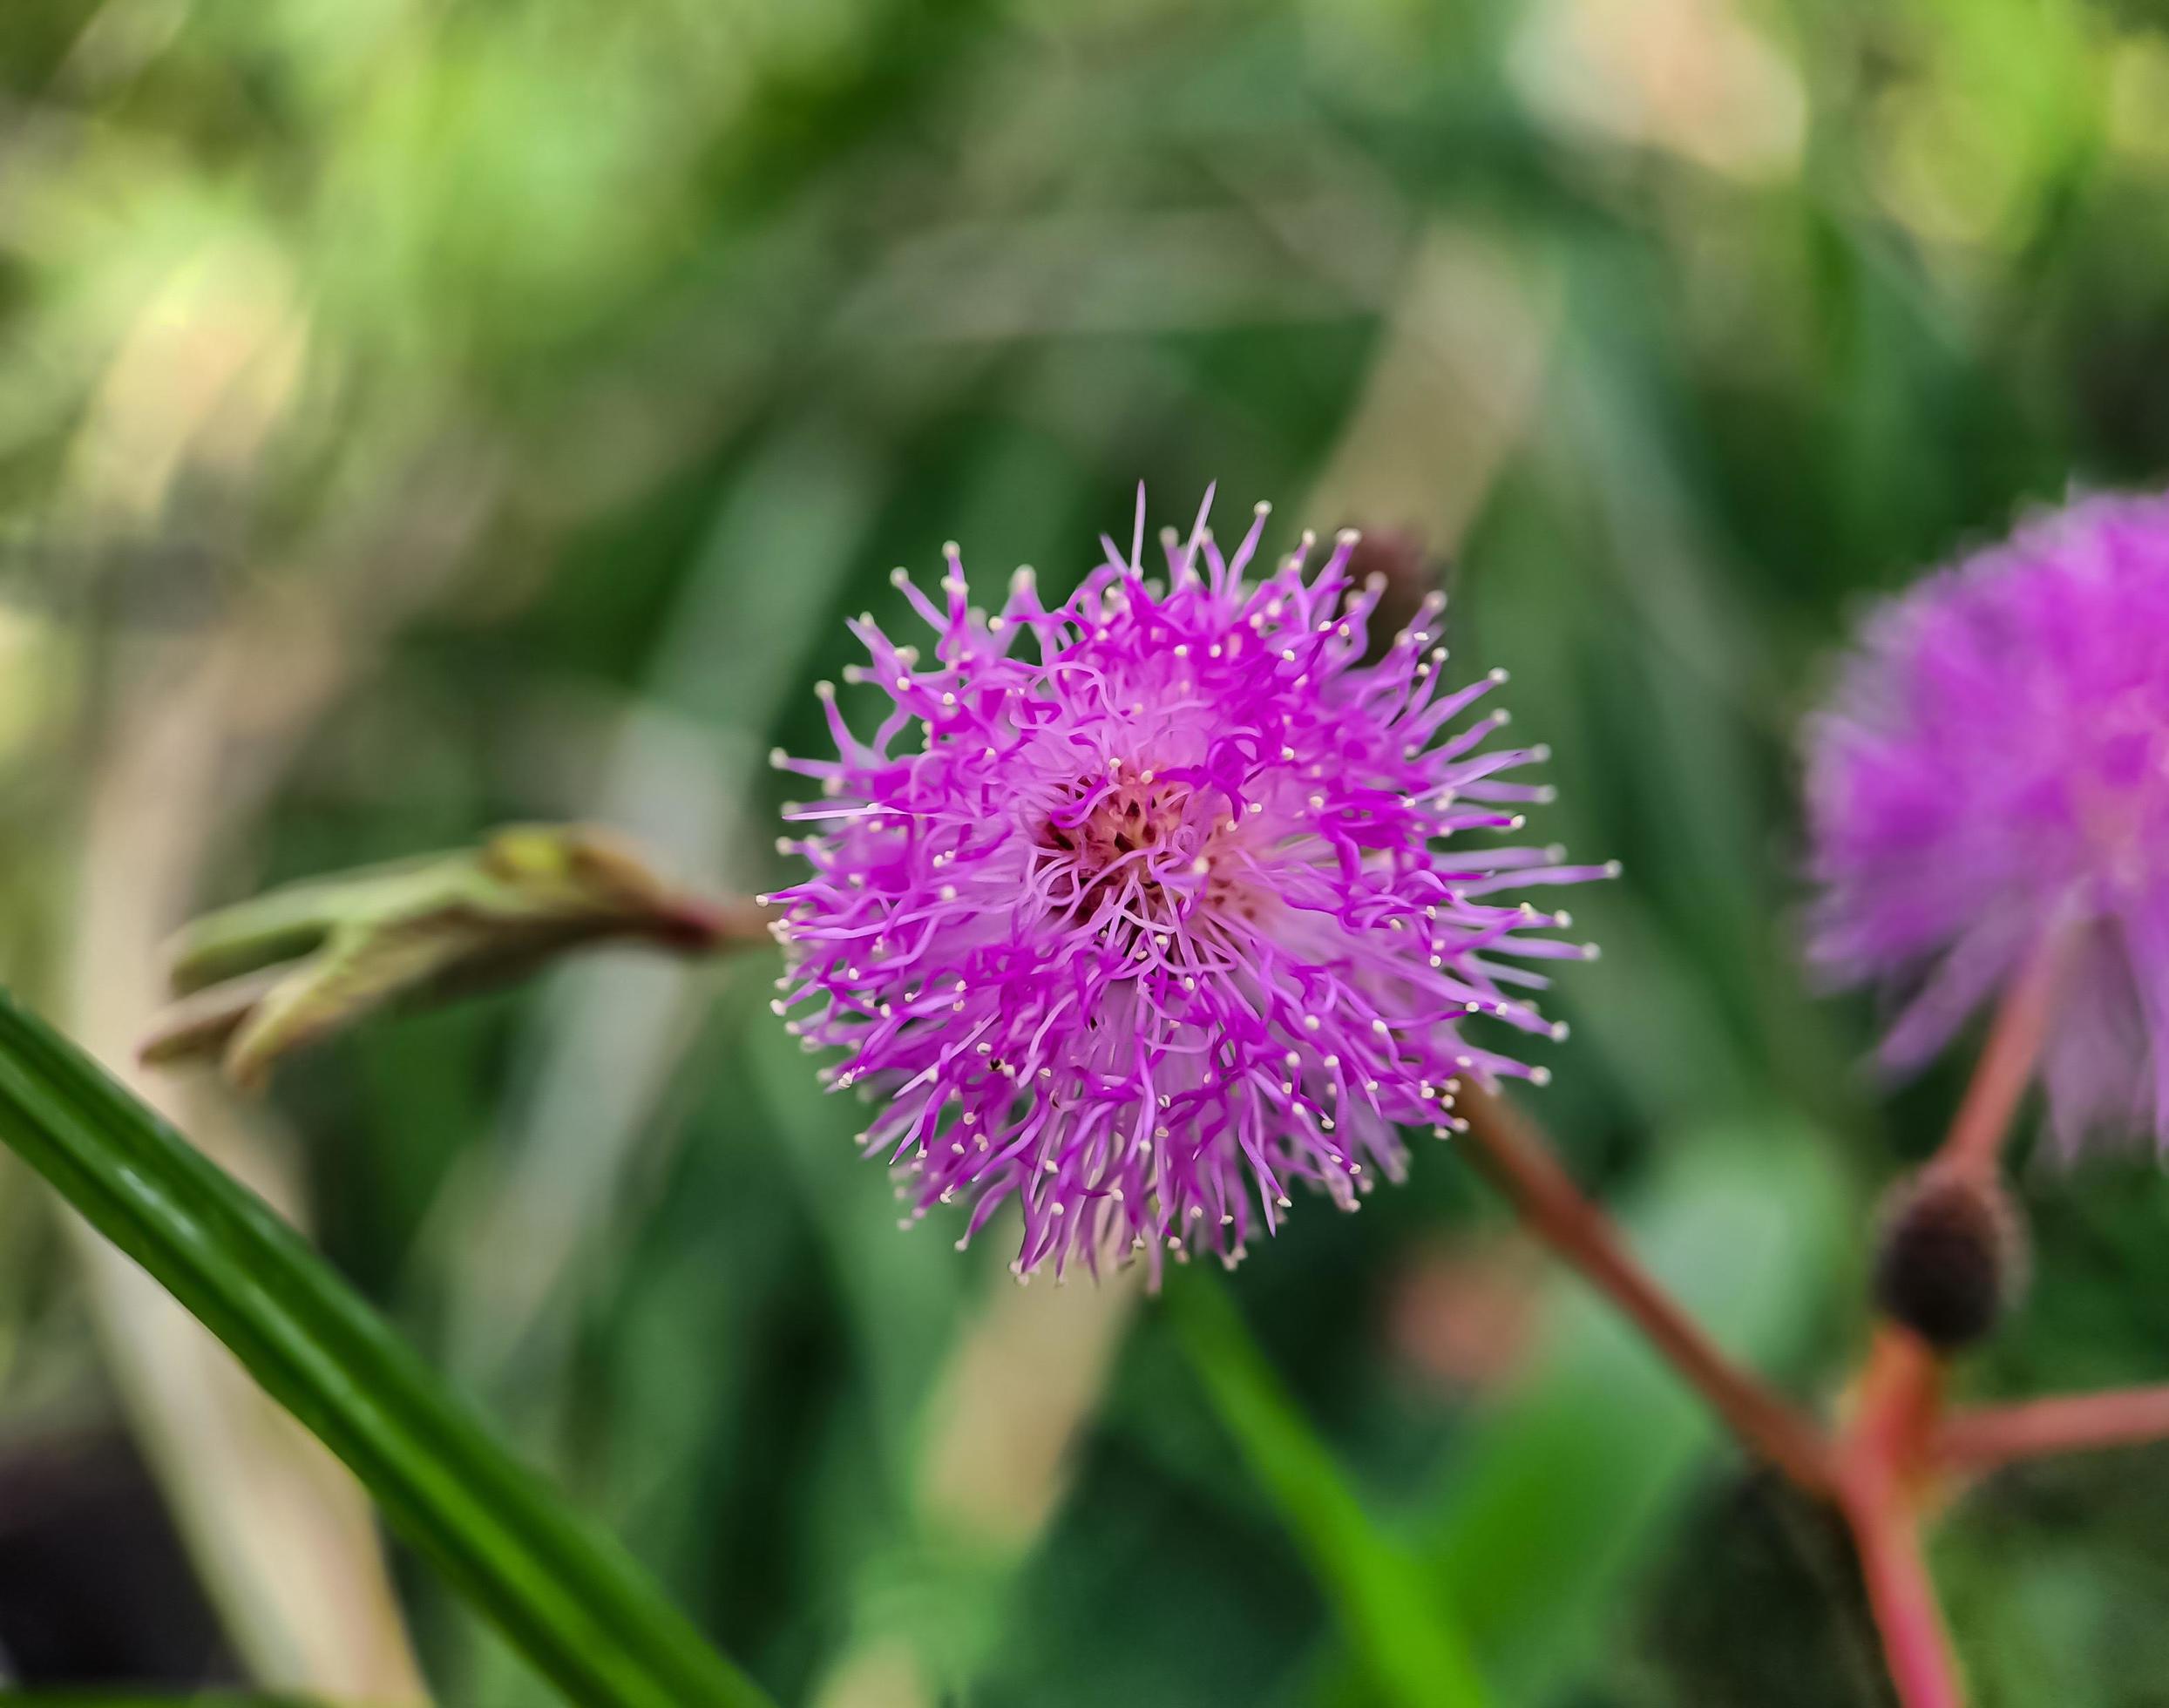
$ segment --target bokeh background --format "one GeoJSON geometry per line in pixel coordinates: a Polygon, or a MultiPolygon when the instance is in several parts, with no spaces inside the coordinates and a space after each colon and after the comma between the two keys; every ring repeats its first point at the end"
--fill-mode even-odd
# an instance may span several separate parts
{"type": "MultiPolygon", "coordinates": [[[[1628,876],[1571,904],[1606,957],[1563,981],[1575,1034],[1535,1103],[1657,1264],[1745,1358],[1828,1400],[1862,1339],[1865,1229],[1880,1188],[1936,1135],[1955,1082],[1873,1083],[1870,1005],[1816,993],[1799,966],[1794,728],[1864,602],[2073,485],[2147,484],[2169,471],[2169,14],[2136,0],[1307,0],[1267,4],[1034,0],[13,0],[0,10],[0,975],[125,1071],[178,923],[276,880],[460,843],[508,818],[593,817],[633,830],[684,878],[750,891],[779,876],[769,746],[818,742],[810,684],[845,663],[844,613],[900,610],[891,565],[1076,576],[1148,479],[1158,520],[1185,522],[1211,479],[1232,516],[1271,497],[1280,525],[1398,530],[1408,564],[1451,579],[1456,660],[1511,668],[1517,727],[1556,751],[1543,831],[1628,876]]],[[[697,969],[611,952],[500,998],[368,1028],[292,1066],[263,1104],[188,1075],[134,1078],[264,1191],[783,1701],[829,1708],[1351,1707],[1420,1699],[1425,1644],[1466,1640],[1503,1704],[1605,1708],[1887,1702],[1846,1550],[1819,1518],[1752,1472],[1644,1355],[1534,1253],[1446,1147],[1352,1218],[1312,1203],[1217,1298],[1011,1284],[999,1237],[959,1257],[939,1222],[899,1234],[887,1183],[767,1013],[769,959],[697,969]]],[[[175,1311],[13,1167],[0,1170],[0,1653],[16,1681],[269,1682],[349,1701],[522,1705],[548,1699],[175,1311]]],[[[2169,1450],[2007,1474],[1955,1513],[1935,1552],[1983,1703],[2169,1703],[2169,1450]]],[[[2028,1180],[2038,1251],[2030,1302],[1963,1382],[1983,1395],[2169,1374],[2169,1184],[2138,1156],[2028,1180]]]]}

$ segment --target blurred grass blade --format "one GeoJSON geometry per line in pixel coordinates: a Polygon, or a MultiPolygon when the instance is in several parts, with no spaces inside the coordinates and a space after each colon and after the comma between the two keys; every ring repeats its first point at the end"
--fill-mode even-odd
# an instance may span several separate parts
{"type": "Polygon", "coordinates": [[[1167,1303],[1213,1407],[1278,1515],[1290,1529],[1335,1608],[1349,1641],[1386,1700],[1405,1708],[1482,1708],[1489,1700],[1448,1603],[1430,1590],[1414,1556],[1386,1537],[1364,1510],[1325,1445],[1306,1422],[1250,1335],[1224,1286],[1206,1275],[1176,1277],[1167,1303]]]}
{"type": "Polygon", "coordinates": [[[540,1480],[510,1459],[381,1320],[280,1219],[49,1028],[0,993],[0,1138],[34,1167],[96,1228],[147,1271],[237,1355],[252,1374],[357,1474],[400,1529],[491,1616],[532,1663],[576,1703],[600,1708],[756,1708],[764,1694],[705,1644],[614,1542],[572,1513],[540,1480]]]}

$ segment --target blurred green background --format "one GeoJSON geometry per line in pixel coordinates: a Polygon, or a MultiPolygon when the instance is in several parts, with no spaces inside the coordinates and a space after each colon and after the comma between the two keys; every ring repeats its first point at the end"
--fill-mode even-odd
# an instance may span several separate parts
{"type": "MultiPolygon", "coordinates": [[[[1818,997],[1799,967],[1794,725],[1864,601],[2075,484],[2143,484],[2169,466],[2169,11],[2061,0],[1311,0],[1276,4],[871,0],[14,0],[0,11],[0,973],[120,1069],[157,997],[159,946],[189,914],[284,878],[461,842],[508,817],[595,817],[634,831],[686,878],[751,891],[777,877],[769,746],[818,743],[810,683],[847,661],[844,613],[900,611],[891,565],[1079,574],[1146,478],[1159,520],[1271,498],[1281,525],[1402,530],[1451,578],[1456,660],[1511,668],[1518,725],[1557,754],[1542,830],[1628,876],[1570,903],[1606,956],[1563,981],[1574,1034],[1536,1105],[1650,1256],[1743,1355],[1827,1400],[1862,1339],[1862,1230],[1881,1184],[1937,1134],[1955,1080],[1882,1088],[1863,1071],[1873,1010],[1818,997]]],[[[785,1702],[840,1708],[1442,1703],[1440,1659],[1466,1648],[1500,1703],[1596,1708],[1887,1702],[1847,1553],[1821,1520],[1746,1468],[1663,1373],[1528,1248],[1446,1148],[1352,1219],[1310,1204],[1228,1291],[1014,1287],[998,1237],[959,1257],[941,1223],[899,1235],[886,1182],[767,1013],[769,959],[702,969],[608,953],[512,994],[365,1031],[291,1068],[266,1106],[185,1075],[136,1081],[312,1229],[334,1260],[785,1702]]],[[[13,1167],[0,1172],[0,1659],[17,1681],[261,1682],[360,1701],[521,1705],[549,1699],[426,1575],[378,1546],[354,1494],[166,1305],[13,1167]]],[[[2169,1704],[2169,1450],[2010,1473],[1974,1494],[1939,1535],[1935,1558],[1983,1704],[2169,1704]]],[[[1965,1385],[2001,1394],[2169,1373],[2169,1185],[2140,1160],[2032,1182],[2034,1295],[1965,1385]]]]}

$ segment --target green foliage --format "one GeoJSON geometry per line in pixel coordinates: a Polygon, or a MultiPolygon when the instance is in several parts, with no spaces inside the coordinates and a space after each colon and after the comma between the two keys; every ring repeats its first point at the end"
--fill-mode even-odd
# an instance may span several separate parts
{"type": "MultiPolygon", "coordinates": [[[[1798,966],[1794,726],[1863,601],[2072,484],[2159,482],[2169,460],[2169,30],[2144,8],[2086,0],[1272,0],[1267,3],[682,0],[17,0],[0,12],[0,969],[77,1034],[139,1027],[156,941],[186,918],[285,881],[471,843],[497,823],[583,819],[622,825],[683,877],[752,893],[778,876],[769,747],[823,741],[810,686],[849,661],[842,618],[901,609],[885,573],[956,540],[983,588],[1023,561],[1059,586],[1148,478],[1158,513],[1185,518],[1207,479],[1293,528],[1423,522],[1453,569],[1453,667],[1509,667],[1515,727],[1552,747],[1560,799],[1532,827],[1628,874],[1569,905],[1606,953],[1560,982],[1573,1033],[1540,1106],[1584,1181],[1637,1214],[1636,1243],[1791,1387],[1827,1395],[1858,1325],[1858,1249],[1833,1237],[1949,1114],[1947,1075],[1889,1094],[1867,1079],[1867,1006],[1818,1001],[1798,966]]],[[[1011,1284],[938,1221],[900,1234],[882,1171],[851,1145],[864,1119],[773,1026],[762,956],[708,973],[606,952],[511,997],[366,1027],[284,1068],[270,1115],[333,1262],[785,1700],[817,1702],[856,1676],[973,1708],[1192,1708],[1376,1690],[1348,1635],[1351,1591],[1238,1455],[1159,1308],[1147,1305],[1060,1430],[1075,1462],[1047,1517],[991,1547],[959,1542],[924,1494],[951,1372],[1011,1284]]],[[[1416,1578],[1381,1592],[1457,1620],[1494,1694],[1520,1708],[1728,1701],[1881,1708],[1871,1671],[1794,1664],[1844,1637],[1843,1566],[1756,1541],[1729,1451],[1565,1289],[1546,1293],[1521,1378],[1442,1383],[1414,1351],[1426,1266],[1490,1216],[1447,1147],[1348,1219],[1310,1203],[1227,1284],[1316,1462],[1416,1578]]],[[[2169,1458],[2142,1453],[1976,1491],[1937,1556],[1983,1699],[2140,1708],[2158,1698],[2169,1458]]],[[[2032,1303],[1960,1381],[1982,1393],[2160,1377],[2169,1332],[2169,1183],[2143,1163],[2029,1183],[2038,1250],[2032,1303]]],[[[110,1411],[78,1286],[32,1194],[0,1188],[0,1423],[110,1411]]],[[[442,1701],[532,1708],[548,1691],[423,1573],[402,1586],[442,1701]]],[[[1018,1374],[983,1401],[1027,1413],[1046,1383],[1018,1374]]]]}
{"type": "MultiPolygon", "coordinates": [[[[1411,1520],[1434,1582],[1461,1612],[1510,1701],[1551,1700],[1601,1652],[1619,1596],[1650,1569],[1676,1529],[1708,1454],[1732,1450],[1708,1414],[1654,1355],[1599,1302],[1579,1292],[1565,1301],[1531,1370],[1479,1423],[1434,1508],[1411,1520]]],[[[1834,1172],[1829,1137],[1788,1118],[1762,1118],[1688,1135],[1621,1211],[1630,1239],[1653,1254],[1658,1277],[1719,1340],[1751,1367],[1785,1366],[1800,1355],[1818,1312],[1820,1281],[1847,1247],[1843,1228],[1851,1207],[1834,1172]]]]}
{"type": "MultiPolygon", "coordinates": [[[[24,1708],[328,1708],[320,1698],[299,1696],[225,1692],[193,1693],[184,1696],[161,1696],[85,1691],[9,1691],[3,1698],[24,1708]]],[[[368,1705],[348,1705],[348,1708],[368,1708],[368,1705]]]]}

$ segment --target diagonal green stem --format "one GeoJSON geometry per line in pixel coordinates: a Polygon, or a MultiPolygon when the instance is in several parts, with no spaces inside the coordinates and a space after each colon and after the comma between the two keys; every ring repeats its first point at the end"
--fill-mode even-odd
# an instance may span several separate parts
{"type": "Polygon", "coordinates": [[[764,1708],[766,1695],[709,1647],[612,1539],[573,1513],[541,1480],[511,1459],[378,1317],[278,1217],[105,1074],[89,1059],[0,993],[0,1139],[39,1172],[96,1228],[136,1261],[229,1347],[261,1384],[356,1473],[400,1530],[485,1612],[540,1671],[583,1708],[764,1708]]]}
{"type": "Polygon", "coordinates": [[[1364,1658],[1381,1693],[1397,1708],[1484,1708],[1490,1700],[1451,1610],[1424,1589],[1425,1578],[1411,1552],[1382,1533],[1364,1509],[1331,1454],[1301,1415],[1257,1346],[1226,1289],[1210,1275],[1177,1277],[1167,1303],[1185,1351],[1220,1421],[1333,1602],[1352,1648],[1364,1658]]]}

